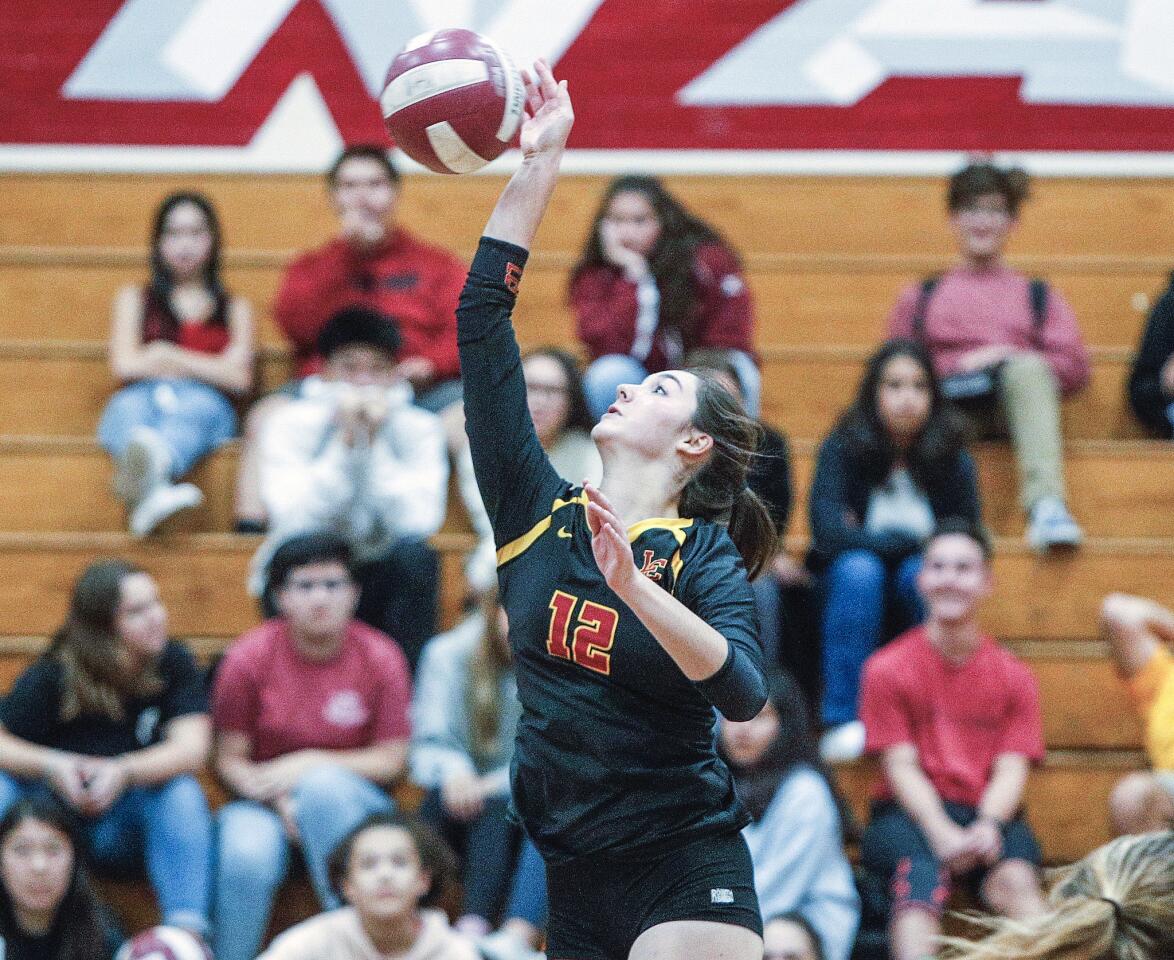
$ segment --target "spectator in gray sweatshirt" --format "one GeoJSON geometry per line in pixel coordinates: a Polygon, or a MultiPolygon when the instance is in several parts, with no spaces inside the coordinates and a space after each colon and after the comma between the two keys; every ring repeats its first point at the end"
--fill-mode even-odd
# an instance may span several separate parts
{"type": "Polygon", "coordinates": [[[525,848],[519,828],[508,819],[510,761],[521,710],[507,634],[508,625],[494,588],[482,594],[479,609],[448,632],[433,638],[425,647],[416,678],[409,763],[412,780],[427,791],[420,812],[421,818],[435,826],[462,856],[464,900],[456,929],[481,939],[481,952],[492,958],[534,958],[545,922],[545,872],[535,850],[525,848]],[[494,926],[504,920],[500,930],[491,935],[494,926]]]}
{"type": "Polygon", "coordinates": [[[860,906],[850,867],[843,850],[843,835],[850,816],[834,792],[820,763],[810,729],[808,708],[799,686],[790,675],[778,670],[769,677],[769,699],[758,716],[746,722],[721,721],[720,747],[734,775],[737,791],[754,821],[742,831],[751,855],[761,911],[765,918],[794,912],[805,918],[819,936],[825,960],[848,960],[859,922],[860,906]]]}

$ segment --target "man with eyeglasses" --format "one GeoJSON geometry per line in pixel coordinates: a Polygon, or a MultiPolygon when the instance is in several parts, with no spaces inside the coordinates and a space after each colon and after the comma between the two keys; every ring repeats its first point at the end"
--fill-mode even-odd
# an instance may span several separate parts
{"type": "Polygon", "coordinates": [[[216,734],[215,768],[235,799],[219,811],[214,903],[216,956],[222,960],[251,960],[259,952],[276,894],[288,871],[291,845],[301,848],[317,897],[325,910],[341,905],[328,877],[327,860],[335,845],[368,815],[394,806],[386,791],[404,771],[410,733],[411,687],[406,659],[394,640],[355,619],[359,597],[351,551],[345,540],[331,533],[310,533],[288,539],[274,554],[268,565],[269,586],[278,614],[237,639],[218,667],[213,690],[213,721],[216,734]]]}
{"type": "Polygon", "coordinates": [[[949,180],[947,199],[949,219],[958,249],[958,261],[945,272],[911,285],[902,293],[889,318],[889,336],[920,339],[932,354],[943,394],[954,401],[984,436],[1010,436],[1018,465],[1021,501],[1028,518],[1026,540],[1038,552],[1078,546],[1084,535],[1066,505],[1059,401],[1086,386],[1090,376],[1089,358],[1071,307],[1058,291],[1041,280],[1033,280],[1011,268],[1004,260],[1004,249],[1019,223],[1019,209],[1028,196],[1028,177],[1022,170],[1002,168],[985,161],[968,164],[949,180]]]}

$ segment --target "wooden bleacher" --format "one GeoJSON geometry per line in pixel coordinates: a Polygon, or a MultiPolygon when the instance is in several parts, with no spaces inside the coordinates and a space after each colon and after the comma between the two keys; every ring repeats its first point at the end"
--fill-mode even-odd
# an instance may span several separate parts
{"type": "MultiPolygon", "coordinates": [[[[256,619],[242,582],[256,539],[231,535],[231,490],[238,452],[232,444],[196,470],[208,503],[145,543],[124,534],[122,510],[108,492],[109,464],[92,439],[97,417],[113,386],[104,358],[110,302],[119,286],[143,279],[148,221],[157,201],[172,189],[198,187],[215,199],[226,226],[226,282],[258,308],[264,384],[276,385],[287,375],[287,353],[267,311],[284,265],[293,252],[320,243],[335,227],[319,178],[299,176],[7,176],[0,182],[0,512],[0,691],[35,656],[64,613],[69,585],[83,566],[97,556],[128,555],[159,579],[176,632],[210,657],[256,619]]],[[[1065,408],[1068,474],[1074,508],[1092,539],[1072,558],[1040,560],[1023,547],[1013,463],[1005,446],[982,445],[977,452],[987,517],[997,536],[997,592],[985,611],[987,625],[1028,661],[1041,682],[1049,760],[1031,782],[1027,807],[1050,862],[1072,861],[1109,837],[1105,798],[1117,777],[1143,764],[1140,729],[1097,636],[1096,611],[1104,593],[1121,588],[1171,602],[1174,561],[1174,446],[1145,439],[1127,410],[1122,387],[1150,300],[1162,289],[1174,255],[1174,180],[1042,180],[1013,246],[1013,262],[1029,273],[1046,277],[1072,301],[1095,360],[1092,386],[1065,408]]],[[[937,179],[846,177],[673,177],[668,184],[742,250],[759,313],[758,343],[764,366],[764,414],[792,437],[797,492],[795,546],[806,536],[805,505],[816,445],[855,391],[863,359],[883,334],[886,313],[904,283],[947,265],[951,251],[937,179]]],[[[516,322],[524,345],[574,341],[564,297],[566,274],[588,227],[604,178],[572,176],[560,184],[526,276],[516,322]]],[[[412,229],[468,258],[502,182],[498,177],[408,178],[399,215],[412,229]]],[[[461,600],[460,557],[469,540],[454,523],[439,540],[445,554],[444,618],[451,622],[461,600]]],[[[837,771],[852,802],[863,814],[870,771],[861,763],[837,771]]]]}

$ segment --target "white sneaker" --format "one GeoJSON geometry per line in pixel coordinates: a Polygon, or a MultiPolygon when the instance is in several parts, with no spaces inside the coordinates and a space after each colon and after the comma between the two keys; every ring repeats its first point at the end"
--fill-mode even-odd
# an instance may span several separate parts
{"type": "Polygon", "coordinates": [[[168,483],[171,457],[165,443],[156,431],[146,427],[137,427],[132,430],[128,445],[123,455],[118,459],[113,484],[116,495],[132,510],[156,487],[168,483]]]}
{"type": "Polygon", "coordinates": [[[1072,548],[1080,545],[1083,539],[1083,532],[1070,513],[1062,500],[1055,496],[1043,498],[1036,503],[1030,513],[1030,520],[1026,533],[1026,540],[1035,551],[1044,552],[1057,548],[1072,548]]]}
{"type": "Polygon", "coordinates": [[[545,960],[545,953],[535,950],[505,930],[500,930],[479,938],[476,943],[477,948],[485,960],[545,960]]]}
{"type": "Polygon", "coordinates": [[[829,763],[854,761],[863,755],[866,736],[863,721],[856,720],[832,727],[820,738],[819,751],[821,759],[829,763]]]}
{"type": "Polygon", "coordinates": [[[175,485],[167,484],[158,485],[145,496],[133,509],[130,519],[130,532],[137,537],[145,537],[155,530],[163,521],[183,510],[197,506],[203,502],[204,497],[199,488],[189,483],[175,485]]]}

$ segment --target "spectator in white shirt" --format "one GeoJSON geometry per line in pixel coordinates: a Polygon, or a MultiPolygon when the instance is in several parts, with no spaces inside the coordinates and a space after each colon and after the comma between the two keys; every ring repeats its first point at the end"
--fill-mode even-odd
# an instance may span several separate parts
{"type": "Polygon", "coordinates": [[[357,617],[398,640],[413,667],[424,643],[435,631],[439,559],[427,539],[439,529],[445,516],[448,473],[444,428],[439,417],[412,404],[412,388],[396,366],[401,341],[393,319],[366,308],[351,308],[338,312],[323,329],[317,346],[326,360],[321,374],[304,380],[302,395],[271,416],[259,438],[261,495],[270,520],[270,534],[254,561],[252,584],[257,595],[263,590],[265,564],[277,546],[294,534],[326,529],[338,533],[348,541],[359,564],[357,577],[362,593],[357,617]]]}

